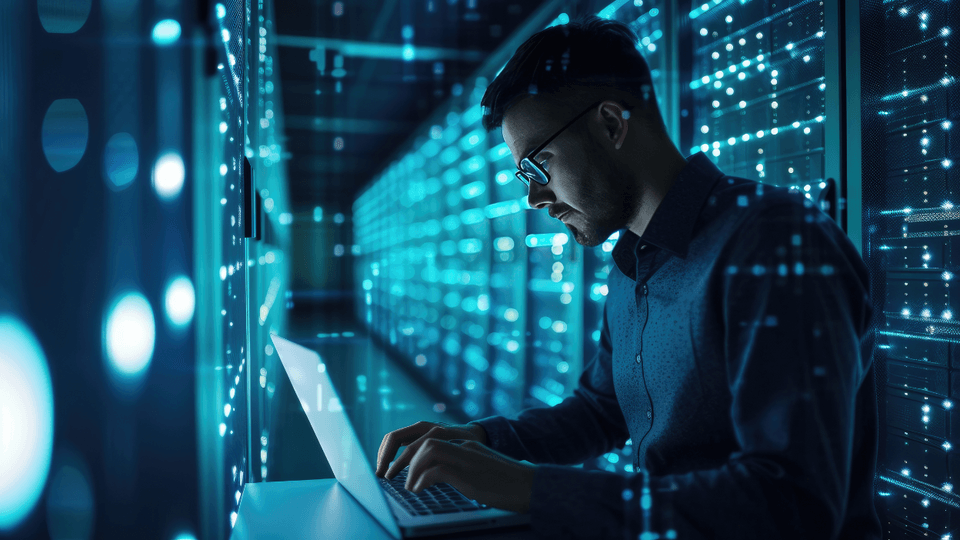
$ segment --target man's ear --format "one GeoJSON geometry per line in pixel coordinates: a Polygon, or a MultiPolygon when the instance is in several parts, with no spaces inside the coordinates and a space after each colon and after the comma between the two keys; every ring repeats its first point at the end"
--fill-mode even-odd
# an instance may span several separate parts
{"type": "Polygon", "coordinates": [[[627,120],[631,114],[621,105],[613,101],[608,101],[603,104],[601,115],[602,115],[603,127],[607,136],[614,141],[615,149],[619,150],[623,144],[628,128],[628,124],[627,120]]]}

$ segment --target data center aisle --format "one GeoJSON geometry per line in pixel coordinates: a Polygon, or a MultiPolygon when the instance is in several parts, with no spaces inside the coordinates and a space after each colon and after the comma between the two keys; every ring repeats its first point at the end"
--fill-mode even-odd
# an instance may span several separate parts
{"type": "MultiPolygon", "coordinates": [[[[462,420],[447,412],[442,398],[430,394],[405,367],[396,362],[383,348],[372,340],[362,326],[344,308],[322,304],[305,305],[299,302],[297,308],[290,314],[287,338],[319,353],[326,365],[371,464],[375,465],[377,451],[384,435],[390,431],[422,420],[431,421],[456,422],[462,420]]],[[[266,481],[281,481],[334,477],[286,376],[277,377],[278,386],[274,398],[279,400],[272,447],[270,474],[266,481]]]]}

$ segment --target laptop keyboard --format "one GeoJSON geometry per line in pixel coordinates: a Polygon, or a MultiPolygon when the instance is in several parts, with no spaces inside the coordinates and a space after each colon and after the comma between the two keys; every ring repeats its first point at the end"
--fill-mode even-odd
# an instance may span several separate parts
{"type": "Polygon", "coordinates": [[[479,510],[488,508],[488,505],[478,503],[466,497],[450,485],[445,483],[436,484],[418,493],[409,492],[404,486],[406,481],[408,469],[404,468],[391,480],[378,477],[385,491],[412,515],[422,515],[441,514],[479,510]]]}

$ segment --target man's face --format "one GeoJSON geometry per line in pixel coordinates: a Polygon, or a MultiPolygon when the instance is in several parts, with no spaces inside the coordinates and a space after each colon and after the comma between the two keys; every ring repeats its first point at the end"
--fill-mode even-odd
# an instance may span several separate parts
{"type": "MultiPolygon", "coordinates": [[[[531,207],[548,210],[551,216],[557,217],[565,224],[579,244],[590,247],[599,245],[618,229],[626,228],[636,200],[625,167],[614,152],[615,134],[610,135],[610,115],[617,113],[612,102],[605,102],[583,116],[554,139],[537,155],[530,158],[544,166],[551,177],[547,185],[530,182],[528,200],[531,207]]],[[[515,165],[532,150],[541,144],[580,112],[573,110],[558,111],[532,99],[524,99],[512,107],[505,116],[502,127],[503,137],[513,156],[515,165]]]]}

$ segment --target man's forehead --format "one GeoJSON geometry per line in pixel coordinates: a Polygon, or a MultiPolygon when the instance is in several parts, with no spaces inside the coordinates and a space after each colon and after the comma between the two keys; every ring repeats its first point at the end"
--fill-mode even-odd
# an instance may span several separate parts
{"type": "Polygon", "coordinates": [[[550,117],[545,106],[528,99],[522,101],[507,111],[502,126],[503,138],[510,148],[516,151],[517,162],[524,157],[550,135],[546,132],[550,129],[550,117]]]}

